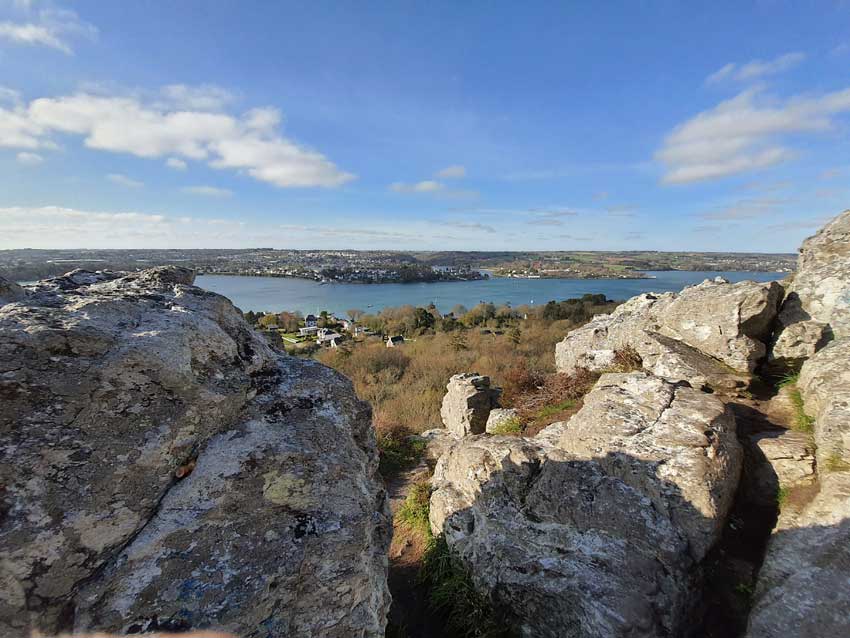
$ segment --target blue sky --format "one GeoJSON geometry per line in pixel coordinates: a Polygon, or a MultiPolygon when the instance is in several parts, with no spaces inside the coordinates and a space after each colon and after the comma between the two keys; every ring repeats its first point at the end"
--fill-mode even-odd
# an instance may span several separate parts
{"type": "Polygon", "coordinates": [[[0,0],[0,247],[231,247],[519,250],[631,249],[791,252],[825,220],[850,206],[850,2],[577,3],[439,2],[135,2],[0,0]]]}

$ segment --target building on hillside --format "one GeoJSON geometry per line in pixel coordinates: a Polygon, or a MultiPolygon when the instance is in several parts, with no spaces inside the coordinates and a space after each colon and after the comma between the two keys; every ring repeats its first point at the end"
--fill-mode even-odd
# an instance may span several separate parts
{"type": "Polygon", "coordinates": [[[338,347],[338,343],[343,339],[342,335],[334,331],[322,328],[317,331],[317,345],[335,348],[338,347]]]}
{"type": "Polygon", "coordinates": [[[312,335],[317,334],[319,328],[314,325],[312,326],[307,326],[299,328],[298,333],[299,336],[304,337],[312,335]]]}
{"type": "Polygon", "coordinates": [[[386,345],[388,348],[393,347],[401,346],[404,342],[404,337],[400,335],[395,336],[389,336],[386,345]]]}
{"type": "Polygon", "coordinates": [[[308,314],[305,318],[305,326],[308,327],[316,327],[318,324],[317,318],[316,316],[312,314],[308,314]]]}
{"type": "Polygon", "coordinates": [[[357,336],[361,335],[366,336],[373,334],[373,332],[369,327],[356,325],[354,327],[354,335],[357,336]]]}

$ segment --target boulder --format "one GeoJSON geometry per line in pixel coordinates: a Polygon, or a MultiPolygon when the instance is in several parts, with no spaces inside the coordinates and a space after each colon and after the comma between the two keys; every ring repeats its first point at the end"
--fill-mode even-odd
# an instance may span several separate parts
{"type": "Polygon", "coordinates": [[[228,299],[191,286],[191,270],[159,268],[129,275],[77,272],[29,286],[24,300],[0,306],[0,512],[0,635],[10,638],[29,636],[30,632],[109,631],[118,633],[215,628],[241,636],[383,636],[390,599],[386,582],[387,556],[391,525],[368,406],[356,399],[350,382],[326,367],[278,353],[250,329],[228,299]]]}
{"type": "Polygon", "coordinates": [[[811,356],[832,338],[850,338],[850,209],[839,215],[804,242],[800,250],[797,269],[789,286],[788,297],[779,314],[777,328],[771,352],[771,360],[777,364],[785,363],[796,367],[805,359],[811,356]]]}
{"type": "Polygon", "coordinates": [[[470,569],[475,585],[488,594],[523,636],[651,636],[683,634],[699,580],[699,564],[718,539],[737,484],[742,456],[732,419],[718,398],[641,372],[604,375],[585,399],[584,407],[567,422],[551,426],[534,438],[473,436],[460,440],[440,459],[434,473],[430,515],[432,532],[443,533],[449,546],[470,569]]]}
{"type": "Polygon", "coordinates": [[[784,290],[777,282],[759,283],[748,281],[732,284],[722,280],[710,280],[684,289],[681,293],[645,294],[632,298],[608,315],[597,316],[588,324],[570,332],[556,347],[556,364],[559,371],[570,372],[581,366],[601,372],[612,367],[615,351],[629,346],[635,349],[644,361],[644,368],[651,370],[658,364],[660,374],[691,381],[688,376],[696,370],[696,377],[718,376],[737,385],[733,375],[753,372],[766,353],[766,345],[784,290]]]}
{"type": "Polygon", "coordinates": [[[815,466],[814,447],[808,434],[793,430],[772,429],[752,434],[749,439],[757,454],[754,465],[755,476],[753,477],[755,496],[775,503],[777,489],[794,487],[812,483],[815,479],[815,466]]]}
{"type": "Polygon", "coordinates": [[[808,415],[814,418],[814,437],[817,448],[817,463],[821,471],[827,470],[831,467],[850,466],[850,337],[832,342],[805,362],[801,369],[797,385],[804,403],[804,409],[808,415]]]}
{"type": "Polygon", "coordinates": [[[471,434],[479,434],[484,432],[491,409],[498,406],[498,400],[501,390],[491,386],[489,377],[480,375],[476,373],[461,373],[451,377],[447,387],[447,392],[443,399],[441,409],[441,418],[446,428],[456,436],[465,436],[471,434]]]}
{"type": "Polygon", "coordinates": [[[502,428],[513,423],[518,422],[519,417],[516,409],[510,408],[495,408],[491,410],[486,423],[486,432],[490,434],[499,434],[502,428]]]}

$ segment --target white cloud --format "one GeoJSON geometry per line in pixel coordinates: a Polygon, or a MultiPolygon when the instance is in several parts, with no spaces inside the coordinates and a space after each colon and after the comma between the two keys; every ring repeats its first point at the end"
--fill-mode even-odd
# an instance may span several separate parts
{"type": "Polygon", "coordinates": [[[389,188],[395,192],[402,193],[431,193],[441,191],[444,187],[443,183],[433,180],[426,180],[415,183],[396,182],[391,184],[389,188]]]}
{"type": "Polygon", "coordinates": [[[86,211],[56,206],[0,208],[0,248],[16,248],[27,246],[35,248],[114,247],[190,247],[233,246],[235,241],[244,241],[243,245],[252,245],[241,235],[247,226],[241,220],[200,218],[175,218],[164,215],[134,212],[106,212],[86,211]]]}
{"type": "Polygon", "coordinates": [[[805,60],[806,56],[800,52],[792,52],[780,56],[774,59],[766,61],[756,59],[744,64],[729,63],[710,75],[706,79],[706,84],[715,84],[726,80],[751,81],[765,76],[778,74],[791,69],[805,60]]]}
{"type": "Polygon", "coordinates": [[[701,218],[711,220],[738,220],[758,218],[776,213],[787,200],[768,198],[752,198],[750,199],[743,199],[721,208],[705,212],[699,215],[701,218]]]}
{"type": "MultiPolygon", "coordinates": [[[[79,93],[71,96],[35,99],[28,105],[19,105],[9,109],[0,108],[0,146],[31,149],[56,147],[49,135],[60,133],[83,136],[85,145],[89,148],[147,158],[167,157],[170,166],[178,168],[174,161],[199,160],[219,169],[233,169],[279,187],[335,187],[354,179],[354,175],[342,171],[320,153],[296,144],[277,133],[282,116],[275,108],[252,109],[240,117],[207,110],[180,110],[144,103],[137,97],[99,95],[79,93]]],[[[182,95],[198,98],[192,91],[180,89],[182,95]]]]}
{"type": "Polygon", "coordinates": [[[186,170],[187,166],[186,162],[178,158],[171,157],[166,160],[166,166],[173,169],[182,171],[186,170]]]}
{"type": "Polygon", "coordinates": [[[466,170],[464,166],[460,165],[451,165],[439,171],[434,175],[438,178],[449,179],[458,179],[466,176],[466,170]]]}
{"type": "Polygon", "coordinates": [[[235,100],[235,96],[224,88],[209,84],[194,86],[182,84],[172,84],[162,88],[161,93],[167,105],[178,109],[202,111],[219,111],[235,100]]]}
{"type": "Polygon", "coordinates": [[[27,166],[35,166],[42,163],[43,159],[41,155],[35,153],[27,152],[19,152],[16,157],[18,163],[27,166]]]}
{"type": "Polygon", "coordinates": [[[129,188],[140,188],[144,185],[143,182],[130,178],[125,175],[121,174],[110,174],[106,176],[108,180],[116,184],[129,188]]]}
{"type": "Polygon", "coordinates": [[[210,186],[191,186],[189,187],[185,187],[181,189],[185,193],[203,196],[223,198],[232,196],[233,192],[231,190],[227,189],[210,186]]]}
{"type": "Polygon", "coordinates": [[[29,3],[19,3],[18,7],[24,11],[26,15],[25,21],[21,22],[7,21],[0,22],[0,39],[16,45],[43,46],[57,50],[68,55],[73,54],[73,50],[69,42],[72,38],[83,37],[91,39],[97,36],[97,30],[94,26],[79,19],[76,13],[70,10],[44,9],[37,12],[33,12],[29,3]]]}
{"type": "Polygon", "coordinates": [[[825,94],[819,97],[805,97],[797,96],[784,100],[772,99],[761,94],[758,89],[749,89],[675,127],[654,157],[666,166],[665,183],[685,183],[719,178],[764,168],[787,161],[796,155],[793,150],[781,144],[779,139],[782,135],[794,133],[816,133],[830,130],[833,126],[833,116],[850,110],[850,89],[825,94]]]}

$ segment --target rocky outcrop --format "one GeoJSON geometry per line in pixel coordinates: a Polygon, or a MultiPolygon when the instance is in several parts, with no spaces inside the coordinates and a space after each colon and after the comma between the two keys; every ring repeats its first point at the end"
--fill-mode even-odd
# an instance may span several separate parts
{"type": "MultiPolygon", "coordinates": [[[[850,211],[845,211],[803,244],[797,271],[780,314],[770,362],[776,368],[800,368],[797,386],[805,413],[814,420],[812,437],[816,448],[816,483],[810,490],[787,492],[760,571],[749,620],[748,635],[752,638],[769,638],[786,635],[791,627],[795,636],[810,637],[850,635],[850,589],[847,585],[850,568],[850,355],[850,211]]],[[[779,475],[779,483],[785,488],[789,483],[779,475]]]]}
{"type": "Polygon", "coordinates": [[[476,373],[463,373],[452,376],[447,386],[447,392],[443,399],[441,409],[441,417],[444,425],[451,433],[457,436],[465,436],[471,434],[479,434],[484,432],[491,409],[498,406],[498,399],[501,392],[499,388],[491,387],[490,378],[476,373]]]}
{"type": "Polygon", "coordinates": [[[532,439],[499,436],[469,437],[456,443],[438,462],[434,476],[430,519],[433,533],[444,533],[449,546],[470,566],[474,580],[527,636],[643,636],[676,635],[683,631],[702,560],[719,535],[737,484],[741,455],[732,418],[716,397],[639,372],[603,375],[579,411],[567,422],[551,426],[532,439]]]}
{"type": "Polygon", "coordinates": [[[560,372],[571,372],[581,366],[598,372],[611,368],[616,350],[631,347],[640,355],[645,369],[671,380],[687,380],[694,386],[737,387],[741,386],[741,375],[753,372],[766,353],[766,345],[784,291],[777,282],[761,283],[747,281],[734,284],[718,279],[683,289],[682,293],[646,294],[632,298],[609,315],[600,315],[584,326],[572,331],[556,347],[556,365],[560,372]]]}
{"type": "Polygon", "coordinates": [[[227,299],[192,286],[192,272],[180,268],[160,268],[125,276],[80,271],[31,286],[13,302],[0,306],[0,557],[0,634],[8,638],[28,635],[32,629],[48,632],[102,630],[131,634],[159,629],[218,628],[246,638],[265,636],[383,636],[389,601],[386,578],[390,523],[385,493],[377,471],[377,454],[368,406],[355,398],[350,382],[326,367],[276,353],[250,329],[227,299]]]}
{"type": "Polygon", "coordinates": [[[833,338],[850,338],[850,209],[839,215],[814,235],[806,240],[801,247],[797,270],[792,279],[786,300],[779,315],[779,320],[771,352],[771,361],[774,366],[797,367],[833,338]]]}

